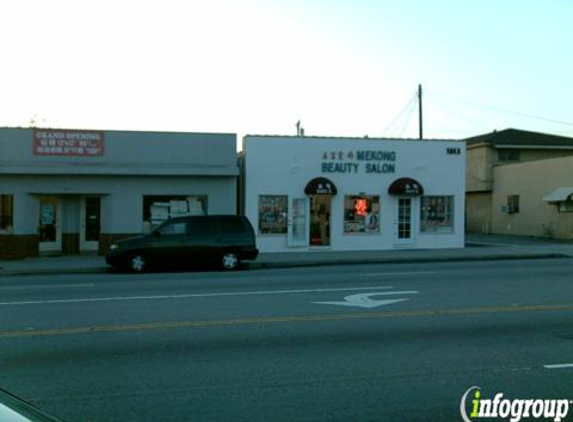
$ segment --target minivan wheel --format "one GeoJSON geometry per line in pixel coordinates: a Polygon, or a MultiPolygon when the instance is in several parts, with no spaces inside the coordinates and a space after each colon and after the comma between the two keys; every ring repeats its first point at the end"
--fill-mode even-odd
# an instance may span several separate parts
{"type": "Polygon", "coordinates": [[[132,255],[128,258],[128,268],[134,273],[141,273],[145,271],[147,264],[145,257],[141,254],[137,253],[132,255]]]}
{"type": "Polygon", "coordinates": [[[232,252],[225,252],[222,257],[221,262],[222,265],[224,269],[229,270],[233,270],[237,268],[239,264],[239,259],[236,253],[232,252]]]}

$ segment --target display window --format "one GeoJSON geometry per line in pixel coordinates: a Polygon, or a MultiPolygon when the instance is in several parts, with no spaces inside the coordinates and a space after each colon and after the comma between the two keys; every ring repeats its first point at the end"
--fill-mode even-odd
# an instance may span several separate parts
{"type": "Polygon", "coordinates": [[[13,195],[0,194],[0,233],[8,234],[12,234],[13,224],[13,195]]]}
{"type": "Polygon", "coordinates": [[[420,231],[423,233],[452,233],[454,228],[453,223],[453,204],[454,200],[453,196],[424,196],[421,198],[420,231]]]}
{"type": "Polygon", "coordinates": [[[258,199],[258,228],[259,234],[287,234],[287,229],[288,204],[286,195],[260,195],[258,199]]]}
{"type": "Polygon", "coordinates": [[[143,196],[143,216],[144,232],[148,232],[170,218],[186,216],[207,215],[208,207],[208,196],[202,196],[175,195],[163,196],[150,196],[143,196]]]}
{"type": "Polygon", "coordinates": [[[344,234],[355,233],[380,233],[380,197],[371,195],[353,195],[344,197],[344,234]]]}

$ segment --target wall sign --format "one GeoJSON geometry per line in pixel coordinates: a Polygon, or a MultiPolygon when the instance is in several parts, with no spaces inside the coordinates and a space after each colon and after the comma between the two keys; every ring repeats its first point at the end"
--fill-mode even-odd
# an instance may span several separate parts
{"type": "Polygon", "coordinates": [[[337,195],[337,189],[333,182],[323,177],[318,177],[320,178],[315,178],[308,182],[305,188],[304,192],[308,195],[318,194],[321,195],[337,195]]]}
{"type": "Polygon", "coordinates": [[[42,129],[34,129],[33,142],[33,155],[63,156],[104,156],[104,133],[100,131],[66,130],[42,129]]]}
{"type": "Polygon", "coordinates": [[[424,194],[424,190],[421,184],[417,181],[411,178],[404,177],[396,180],[389,186],[388,191],[390,195],[418,196],[422,195],[424,194]]]}
{"type": "Polygon", "coordinates": [[[322,156],[321,173],[344,173],[355,174],[360,173],[373,174],[377,173],[388,174],[395,173],[396,169],[396,151],[374,150],[353,150],[349,151],[324,151],[322,156]]]}

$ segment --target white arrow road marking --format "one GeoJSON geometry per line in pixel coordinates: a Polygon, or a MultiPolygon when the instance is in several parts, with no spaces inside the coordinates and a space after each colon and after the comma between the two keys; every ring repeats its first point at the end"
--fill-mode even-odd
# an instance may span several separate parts
{"type": "Polygon", "coordinates": [[[402,294],[418,294],[420,291],[396,291],[394,292],[385,292],[367,293],[363,293],[346,296],[343,301],[341,301],[311,302],[315,304],[333,305],[366,308],[373,308],[409,300],[409,298],[377,300],[372,299],[373,296],[404,295],[402,294]]]}
{"type": "Polygon", "coordinates": [[[544,365],[542,366],[546,369],[558,369],[573,368],[573,364],[571,363],[567,363],[569,364],[558,364],[548,365],[544,365]]]}

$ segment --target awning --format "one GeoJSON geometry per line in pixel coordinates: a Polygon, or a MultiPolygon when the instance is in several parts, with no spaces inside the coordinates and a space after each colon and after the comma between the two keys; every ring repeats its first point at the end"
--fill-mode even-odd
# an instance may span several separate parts
{"type": "Polygon", "coordinates": [[[337,195],[337,189],[333,182],[326,178],[322,177],[318,177],[313,179],[309,181],[304,190],[305,194],[310,195],[316,194],[329,195],[337,195]]]}
{"type": "Polygon", "coordinates": [[[395,195],[416,196],[423,195],[424,190],[421,184],[417,181],[411,178],[405,178],[396,179],[389,187],[387,192],[391,195],[395,195]]]}
{"type": "Polygon", "coordinates": [[[559,187],[549,194],[543,197],[543,201],[548,202],[562,202],[566,201],[570,198],[573,193],[573,187],[559,187]]]}

